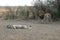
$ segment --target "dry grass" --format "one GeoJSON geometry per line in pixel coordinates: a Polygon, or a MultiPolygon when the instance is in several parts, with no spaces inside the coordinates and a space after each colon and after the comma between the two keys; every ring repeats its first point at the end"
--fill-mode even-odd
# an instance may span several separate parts
{"type": "Polygon", "coordinates": [[[32,21],[34,22],[30,21],[23,21],[9,20],[4,21],[6,20],[0,20],[0,40],[60,40],[60,24],[56,23],[58,24],[40,24],[36,22],[38,21],[32,21]],[[6,26],[8,24],[21,24],[32,25],[32,29],[31,30],[27,29],[7,29],[6,26]]]}

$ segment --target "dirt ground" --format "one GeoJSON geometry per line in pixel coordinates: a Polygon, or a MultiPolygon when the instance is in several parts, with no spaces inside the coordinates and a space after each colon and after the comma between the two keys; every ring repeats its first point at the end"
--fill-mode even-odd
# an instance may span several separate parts
{"type": "Polygon", "coordinates": [[[29,19],[29,21],[25,21],[21,20],[20,21],[14,20],[0,20],[0,40],[60,40],[60,22],[58,22],[50,24],[40,24],[39,21],[35,20],[34,22],[34,20],[30,21],[29,19]],[[7,25],[9,24],[22,24],[31,25],[32,27],[32,29],[7,29],[6,26],[7,25]]]}

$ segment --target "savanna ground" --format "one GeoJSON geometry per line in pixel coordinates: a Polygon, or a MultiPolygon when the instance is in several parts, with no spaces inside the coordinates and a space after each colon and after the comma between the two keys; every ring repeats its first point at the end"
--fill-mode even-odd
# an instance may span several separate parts
{"type": "Polygon", "coordinates": [[[26,21],[22,20],[17,20],[19,21],[15,20],[0,20],[0,40],[60,40],[60,22],[55,22],[51,24],[40,24],[39,21],[35,20],[26,20],[28,21],[24,20],[26,21]],[[31,25],[32,27],[32,29],[7,29],[6,26],[7,25],[9,24],[22,24],[31,25]]]}

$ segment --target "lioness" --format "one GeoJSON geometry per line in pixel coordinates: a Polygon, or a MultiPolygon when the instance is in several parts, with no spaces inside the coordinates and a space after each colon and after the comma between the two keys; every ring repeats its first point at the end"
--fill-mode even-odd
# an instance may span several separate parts
{"type": "Polygon", "coordinates": [[[32,28],[31,25],[13,25],[9,24],[8,26],[7,24],[7,28],[12,29],[31,29],[32,28]]]}
{"type": "Polygon", "coordinates": [[[51,14],[50,13],[46,13],[44,16],[44,23],[51,23],[52,21],[51,14]]]}

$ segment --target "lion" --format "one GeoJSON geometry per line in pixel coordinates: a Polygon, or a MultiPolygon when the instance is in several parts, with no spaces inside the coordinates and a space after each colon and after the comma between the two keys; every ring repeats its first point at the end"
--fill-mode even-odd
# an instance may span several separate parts
{"type": "Polygon", "coordinates": [[[52,18],[50,13],[46,13],[44,16],[44,20],[43,18],[45,24],[46,22],[47,24],[52,22],[52,18]]]}

